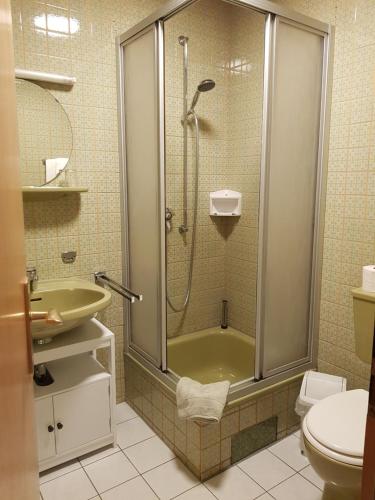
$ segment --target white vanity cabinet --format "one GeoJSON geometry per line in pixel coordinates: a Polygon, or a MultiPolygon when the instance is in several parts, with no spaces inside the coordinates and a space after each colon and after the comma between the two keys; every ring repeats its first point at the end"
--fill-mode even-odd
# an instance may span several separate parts
{"type": "MultiPolygon", "coordinates": [[[[109,444],[115,444],[115,421],[114,414],[115,392],[114,374],[111,369],[107,370],[95,359],[96,348],[103,347],[104,338],[100,333],[105,333],[105,339],[109,344],[111,359],[114,367],[113,342],[113,334],[95,320],[90,320],[87,325],[83,325],[66,334],[65,340],[69,340],[69,334],[73,332],[81,334],[82,342],[75,342],[74,350],[79,353],[62,357],[63,352],[72,354],[72,345],[62,351],[62,346],[50,344],[50,350],[46,346],[36,346],[33,362],[42,360],[55,381],[47,386],[39,386],[34,383],[34,388],[39,456],[39,470],[44,470],[109,444]],[[92,343],[94,335],[100,335],[101,342],[93,349],[92,343]],[[42,357],[52,358],[59,358],[48,361],[42,357]],[[42,352],[44,356],[37,356],[42,352]]],[[[57,341],[62,342],[63,334],[57,341]]]]}
{"type": "Polygon", "coordinates": [[[53,406],[52,398],[44,398],[36,401],[36,420],[37,434],[39,457],[39,461],[43,461],[56,455],[55,437],[54,432],[55,427],[54,423],[53,406]]]}
{"type": "Polygon", "coordinates": [[[53,397],[54,418],[55,422],[56,450],[57,454],[61,454],[106,436],[110,434],[110,412],[109,389],[109,379],[99,381],[81,388],[65,392],[59,395],[53,397]]]}

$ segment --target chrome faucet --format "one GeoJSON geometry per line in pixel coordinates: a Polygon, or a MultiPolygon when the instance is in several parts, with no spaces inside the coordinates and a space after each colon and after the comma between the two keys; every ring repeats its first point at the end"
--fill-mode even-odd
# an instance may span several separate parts
{"type": "Polygon", "coordinates": [[[35,266],[29,266],[31,267],[27,267],[26,272],[29,288],[29,292],[31,293],[35,291],[36,287],[36,283],[38,280],[38,276],[37,271],[35,266]]]}

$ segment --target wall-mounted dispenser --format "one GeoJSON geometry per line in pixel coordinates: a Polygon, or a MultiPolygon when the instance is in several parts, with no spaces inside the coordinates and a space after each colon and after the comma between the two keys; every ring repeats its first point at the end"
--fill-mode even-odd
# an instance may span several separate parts
{"type": "Polygon", "coordinates": [[[229,190],[221,190],[214,192],[210,192],[210,216],[241,216],[241,201],[242,197],[241,193],[235,191],[229,190]]]}

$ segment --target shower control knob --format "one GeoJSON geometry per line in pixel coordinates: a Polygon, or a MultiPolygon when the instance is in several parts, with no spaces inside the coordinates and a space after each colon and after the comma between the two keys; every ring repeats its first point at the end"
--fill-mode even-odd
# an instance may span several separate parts
{"type": "Polygon", "coordinates": [[[61,430],[63,428],[63,424],[60,422],[58,422],[57,425],[58,430],[61,430]]]}
{"type": "Polygon", "coordinates": [[[47,429],[50,433],[54,431],[54,426],[52,425],[48,425],[47,429]]]}
{"type": "Polygon", "coordinates": [[[172,211],[167,207],[165,213],[165,220],[167,221],[171,221],[173,216],[174,215],[172,211]]]}

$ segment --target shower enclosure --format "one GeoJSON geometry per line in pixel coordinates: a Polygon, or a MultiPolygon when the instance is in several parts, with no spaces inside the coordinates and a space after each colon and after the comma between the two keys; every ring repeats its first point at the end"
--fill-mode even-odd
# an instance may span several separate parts
{"type": "Polygon", "coordinates": [[[204,382],[225,379],[232,381],[230,397],[234,399],[298,374],[314,366],[318,323],[321,256],[326,114],[330,27],[324,23],[301,15],[268,1],[174,0],[118,38],[118,77],[122,188],[124,279],[126,286],[143,294],[144,302],[132,304],[125,310],[127,330],[126,353],[172,389],[180,376],[188,375],[204,382]]]}

